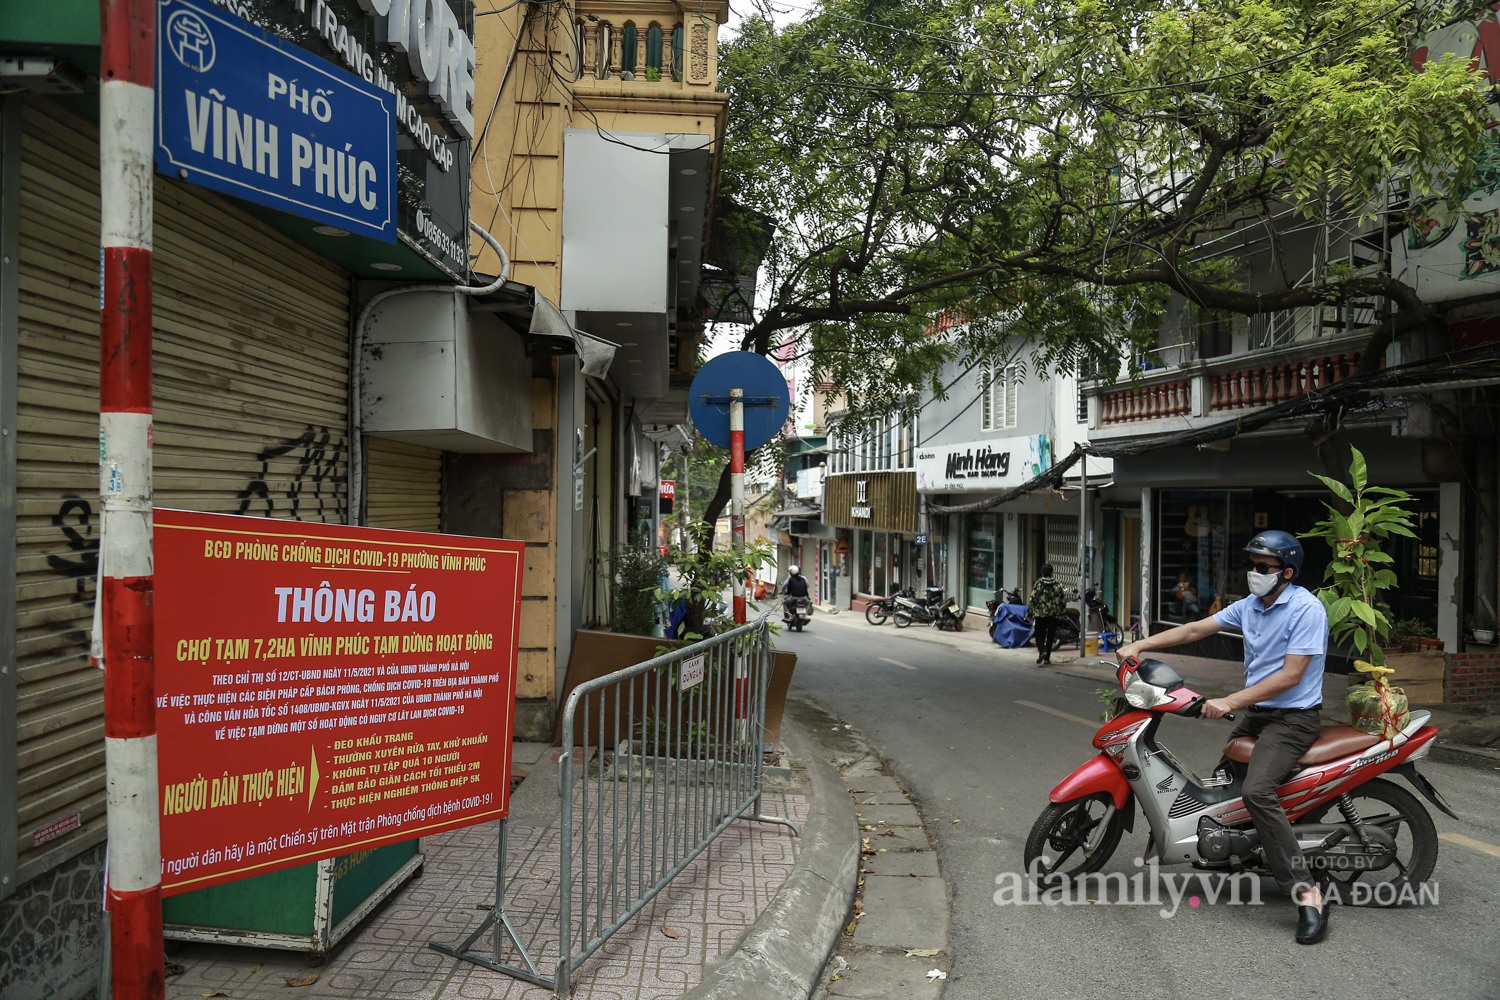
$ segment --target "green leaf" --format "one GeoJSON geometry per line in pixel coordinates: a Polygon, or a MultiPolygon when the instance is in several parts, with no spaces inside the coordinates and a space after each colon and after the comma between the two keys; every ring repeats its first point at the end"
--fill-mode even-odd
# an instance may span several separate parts
{"type": "Polygon", "coordinates": [[[1350,604],[1351,610],[1363,621],[1368,625],[1373,626],[1376,620],[1374,609],[1370,605],[1363,601],[1359,600],[1352,600],[1350,604]]]}
{"type": "Polygon", "coordinates": [[[1354,633],[1353,642],[1358,652],[1364,654],[1368,646],[1368,640],[1367,633],[1363,630],[1359,630],[1354,633]]]}
{"type": "Polygon", "coordinates": [[[1350,469],[1355,492],[1362,492],[1367,484],[1367,469],[1364,456],[1358,449],[1351,446],[1352,459],[1350,469]]]}
{"type": "Polygon", "coordinates": [[[1348,503],[1353,503],[1354,499],[1347,486],[1338,480],[1329,477],[1313,474],[1314,478],[1320,481],[1336,496],[1348,503]]]}
{"type": "Polygon", "coordinates": [[[1416,534],[1402,525],[1393,524],[1386,527],[1389,533],[1412,538],[1419,538],[1416,534]]]}
{"type": "Polygon", "coordinates": [[[1341,597],[1328,606],[1328,617],[1331,624],[1342,622],[1350,612],[1352,602],[1350,598],[1346,597],[1341,597]]]}

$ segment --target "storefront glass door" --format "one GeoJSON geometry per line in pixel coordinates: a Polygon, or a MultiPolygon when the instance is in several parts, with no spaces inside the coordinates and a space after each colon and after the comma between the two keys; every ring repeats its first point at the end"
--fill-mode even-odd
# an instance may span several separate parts
{"type": "Polygon", "coordinates": [[[874,590],[870,592],[881,597],[887,596],[886,586],[890,568],[890,563],[887,543],[888,539],[886,532],[874,532],[874,543],[873,582],[874,590]]]}
{"type": "Polygon", "coordinates": [[[985,608],[986,602],[992,599],[996,588],[1002,559],[1003,545],[998,515],[990,513],[968,515],[967,550],[967,602],[970,607],[985,608]]]}
{"type": "Polygon", "coordinates": [[[1157,620],[1175,623],[1192,622],[1214,613],[1246,594],[1242,549],[1254,532],[1251,491],[1163,490],[1158,511],[1157,620]]]}

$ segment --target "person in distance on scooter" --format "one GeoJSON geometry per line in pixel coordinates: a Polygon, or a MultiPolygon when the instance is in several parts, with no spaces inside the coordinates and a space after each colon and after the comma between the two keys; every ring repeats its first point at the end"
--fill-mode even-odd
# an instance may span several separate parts
{"type": "Polygon", "coordinates": [[[1122,647],[1116,655],[1122,660],[1201,639],[1227,628],[1243,632],[1247,687],[1224,698],[1207,700],[1201,709],[1204,718],[1217,719],[1232,711],[1248,709],[1230,736],[1250,736],[1256,739],[1245,778],[1243,799],[1259,836],[1267,864],[1281,889],[1296,900],[1300,911],[1296,939],[1301,944],[1316,944],[1326,933],[1329,911],[1319,886],[1314,884],[1276,790],[1320,734],[1323,673],[1329,627],[1324,606],[1311,592],[1292,583],[1303,565],[1304,549],[1295,536],[1285,531],[1271,530],[1258,533],[1243,550],[1249,555],[1247,579],[1250,595],[1197,622],[1179,626],[1122,647]]]}
{"type": "Polygon", "coordinates": [[[793,599],[810,596],[810,584],[806,577],[801,574],[799,565],[794,564],[789,567],[789,576],[780,586],[783,596],[783,607],[784,617],[790,617],[793,599]]]}

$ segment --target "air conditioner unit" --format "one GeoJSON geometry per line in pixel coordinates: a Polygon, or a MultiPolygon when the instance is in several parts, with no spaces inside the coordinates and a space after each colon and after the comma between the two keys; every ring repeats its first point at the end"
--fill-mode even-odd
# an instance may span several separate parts
{"type": "Polygon", "coordinates": [[[790,519],[789,533],[793,535],[806,535],[811,534],[810,521],[806,519],[790,519]]]}

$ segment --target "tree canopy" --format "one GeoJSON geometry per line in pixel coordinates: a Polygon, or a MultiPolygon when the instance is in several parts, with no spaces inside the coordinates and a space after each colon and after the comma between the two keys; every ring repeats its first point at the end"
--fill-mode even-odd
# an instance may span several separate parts
{"type": "Polygon", "coordinates": [[[1379,296],[1392,305],[1364,354],[1375,365],[1392,335],[1442,322],[1411,286],[1389,275],[1329,268],[1313,283],[1266,293],[1248,289],[1233,254],[1217,250],[1224,235],[1285,218],[1381,211],[1391,182],[1409,186],[1413,201],[1429,194],[1453,199],[1475,163],[1491,101],[1467,55],[1430,59],[1419,70],[1411,56],[1420,39],[1442,24],[1488,16],[1487,5],[1361,0],[1200,0],[1191,4],[1132,0],[1041,3],[1034,0],[826,0],[798,23],[779,27],[765,13],[750,15],[720,53],[721,87],[732,96],[724,154],[722,193],[774,220],[776,229],[763,265],[761,301],[744,347],[764,353],[791,336],[819,380],[844,388],[855,421],[912,407],[923,390],[942,393],[941,366],[1025,348],[1018,360],[1033,371],[1103,370],[1124,352],[1152,345],[1172,292],[1203,307],[1246,315],[1379,296]],[[943,312],[969,324],[962,339],[930,336],[932,317],[943,312]]]}

